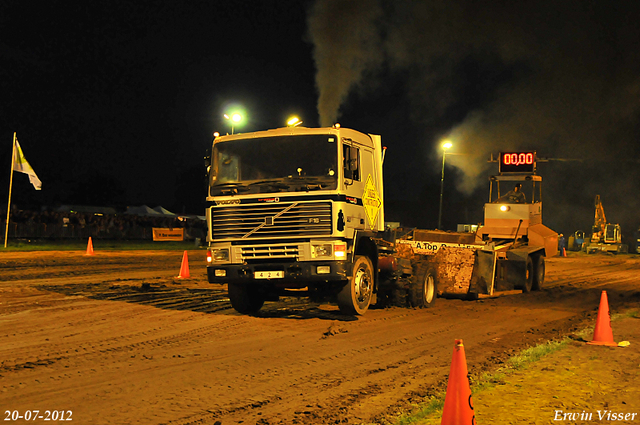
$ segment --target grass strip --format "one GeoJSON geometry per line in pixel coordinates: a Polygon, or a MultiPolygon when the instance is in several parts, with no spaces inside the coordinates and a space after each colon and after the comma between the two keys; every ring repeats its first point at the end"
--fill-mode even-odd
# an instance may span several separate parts
{"type": "Polygon", "coordinates": [[[623,312],[619,313],[615,313],[611,315],[611,321],[614,321],[626,318],[639,318],[640,316],[639,312],[636,310],[630,310],[623,312]]]}

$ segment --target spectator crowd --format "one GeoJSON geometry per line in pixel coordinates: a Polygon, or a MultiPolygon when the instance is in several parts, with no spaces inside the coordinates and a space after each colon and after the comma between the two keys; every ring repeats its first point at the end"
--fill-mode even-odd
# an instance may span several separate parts
{"type": "MultiPolygon", "coordinates": [[[[30,211],[12,207],[8,234],[10,238],[19,238],[84,239],[90,237],[97,239],[117,239],[121,240],[152,239],[152,228],[183,228],[185,240],[204,239],[206,234],[206,222],[197,216],[163,215],[154,216],[117,213],[62,211],[47,209],[40,211],[30,211]]],[[[0,213],[4,234],[4,229],[6,225],[6,210],[0,213]]]]}

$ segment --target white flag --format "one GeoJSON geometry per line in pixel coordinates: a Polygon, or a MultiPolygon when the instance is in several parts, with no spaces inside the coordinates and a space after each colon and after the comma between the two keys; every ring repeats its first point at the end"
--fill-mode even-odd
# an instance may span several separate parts
{"type": "Polygon", "coordinates": [[[33,169],[27,161],[16,138],[15,141],[13,164],[14,171],[24,173],[28,175],[30,181],[36,190],[41,190],[42,183],[41,182],[33,169]]]}

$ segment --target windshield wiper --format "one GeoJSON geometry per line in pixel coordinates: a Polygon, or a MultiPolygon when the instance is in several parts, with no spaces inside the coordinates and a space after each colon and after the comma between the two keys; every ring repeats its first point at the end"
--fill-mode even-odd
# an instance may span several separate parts
{"type": "Polygon", "coordinates": [[[276,192],[285,191],[289,189],[290,185],[286,183],[282,182],[282,179],[268,179],[252,182],[247,185],[253,188],[259,187],[262,192],[276,192]]]}
{"type": "Polygon", "coordinates": [[[294,184],[299,185],[298,191],[302,191],[319,190],[323,189],[330,185],[335,179],[334,177],[330,176],[297,176],[293,177],[288,177],[294,184]]]}
{"type": "Polygon", "coordinates": [[[323,188],[322,184],[306,184],[303,188],[307,191],[315,190],[319,190],[323,189],[323,188]]]}
{"type": "Polygon", "coordinates": [[[256,181],[251,183],[250,182],[248,186],[260,185],[267,185],[274,188],[288,189],[290,186],[282,181],[282,179],[266,179],[268,180],[264,180],[256,181]]]}

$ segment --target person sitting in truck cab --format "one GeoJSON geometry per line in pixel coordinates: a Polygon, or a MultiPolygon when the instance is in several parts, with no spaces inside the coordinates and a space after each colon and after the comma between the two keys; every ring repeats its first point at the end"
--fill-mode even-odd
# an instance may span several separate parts
{"type": "Polygon", "coordinates": [[[519,183],[515,185],[514,189],[508,192],[503,196],[497,199],[494,203],[526,203],[526,198],[522,190],[522,185],[519,183]]]}

